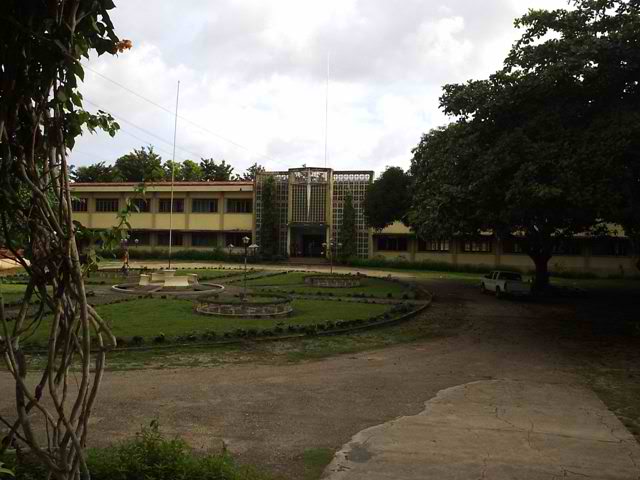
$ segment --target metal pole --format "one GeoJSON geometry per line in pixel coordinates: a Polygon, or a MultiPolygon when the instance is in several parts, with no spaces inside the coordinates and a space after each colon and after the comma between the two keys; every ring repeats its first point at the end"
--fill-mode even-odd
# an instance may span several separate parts
{"type": "Polygon", "coordinates": [[[325,115],[325,152],[324,167],[327,168],[328,154],[328,121],[329,99],[329,52],[327,52],[327,67],[326,90],[325,115]]]}
{"type": "Polygon", "coordinates": [[[245,245],[245,249],[244,268],[244,294],[246,298],[247,280],[247,248],[245,245]]]}
{"type": "Polygon", "coordinates": [[[177,134],[178,110],[179,101],[180,81],[178,81],[177,88],[176,103],[174,127],[173,150],[171,170],[171,178],[170,201],[170,214],[169,237],[169,251],[168,268],[171,269],[172,243],[172,223],[173,211],[174,191],[175,169],[176,142],[177,134]]]}

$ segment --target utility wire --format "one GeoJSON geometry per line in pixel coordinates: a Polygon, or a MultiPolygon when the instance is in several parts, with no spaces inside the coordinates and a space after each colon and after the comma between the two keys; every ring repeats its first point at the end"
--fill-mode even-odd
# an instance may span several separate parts
{"type": "MultiPolygon", "coordinates": [[[[105,112],[111,115],[118,120],[128,124],[137,129],[150,136],[155,138],[160,141],[170,146],[174,146],[172,142],[163,138],[144,128],[139,126],[132,122],[119,115],[112,112],[89,100],[85,98],[84,101],[105,112]]],[[[189,154],[198,158],[206,158],[206,156],[199,153],[194,152],[181,147],[175,147],[178,149],[189,154]]]]}
{"type": "MultiPolygon", "coordinates": [[[[289,166],[287,164],[277,160],[265,154],[253,151],[253,150],[235,141],[210,130],[185,117],[178,115],[179,119],[208,133],[241,149],[269,160],[282,165],[289,166]]],[[[108,77],[83,63],[82,67],[88,70],[139,98],[164,111],[174,117],[176,113],[162,105],[142,95],[119,82],[108,77]]]]}

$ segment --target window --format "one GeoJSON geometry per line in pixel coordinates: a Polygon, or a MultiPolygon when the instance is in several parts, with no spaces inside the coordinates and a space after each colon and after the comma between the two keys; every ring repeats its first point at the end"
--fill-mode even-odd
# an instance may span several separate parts
{"type": "MultiPolygon", "coordinates": [[[[131,203],[136,207],[137,207],[139,213],[146,213],[150,212],[150,200],[139,198],[134,198],[136,199],[132,199],[131,203]]],[[[134,208],[133,213],[137,213],[135,209],[134,208]]]]}
{"type": "Polygon", "coordinates": [[[243,247],[244,245],[243,238],[248,236],[249,240],[248,245],[250,245],[252,241],[251,238],[252,237],[251,232],[230,232],[225,234],[225,247],[228,247],[229,245],[233,245],[236,247],[243,247]]]}
{"type": "MultiPolygon", "coordinates": [[[[171,213],[171,199],[159,199],[159,213],[171,213]]],[[[179,198],[173,200],[173,213],[184,213],[184,199],[179,198]]]]}
{"type": "Polygon", "coordinates": [[[118,212],[119,208],[119,200],[111,198],[100,198],[96,200],[96,212],[118,212]]]}
{"type": "Polygon", "coordinates": [[[407,251],[407,237],[378,236],[377,239],[377,249],[380,251],[407,251]]]}
{"type": "Polygon", "coordinates": [[[594,256],[629,256],[631,251],[629,240],[618,238],[602,238],[594,240],[592,252],[594,256]]]}
{"type": "Polygon", "coordinates": [[[512,238],[510,238],[503,241],[503,252],[506,254],[525,254],[525,248],[523,240],[512,238]]]}
{"type": "MultiPolygon", "coordinates": [[[[169,246],[169,231],[165,232],[160,232],[157,234],[158,246],[169,246]]],[[[177,232],[173,231],[172,234],[172,246],[183,246],[183,237],[182,232],[177,232]]]]}
{"type": "Polygon", "coordinates": [[[77,212],[87,212],[88,210],[88,199],[86,198],[78,198],[72,197],[72,211],[77,212]]]}
{"type": "Polygon", "coordinates": [[[129,246],[134,248],[139,245],[143,246],[150,245],[150,232],[142,231],[133,231],[129,242],[129,246]]]}
{"type": "Polygon", "coordinates": [[[490,253],[492,250],[492,239],[474,239],[472,240],[465,240],[463,243],[463,251],[467,253],[490,253]]]}
{"type": "Polygon", "coordinates": [[[197,247],[217,247],[217,234],[209,232],[192,232],[191,242],[192,246],[197,247]]]}
{"type": "Polygon", "coordinates": [[[192,199],[192,213],[216,213],[218,210],[218,199],[192,199]]]}
{"type": "Polygon", "coordinates": [[[447,252],[450,251],[449,240],[428,240],[418,239],[418,251],[425,252],[447,252]]]}
{"type": "Polygon", "coordinates": [[[227,199],[227,213],[252,213],[253,208],[253,203],[252,199],[227,199]]]}

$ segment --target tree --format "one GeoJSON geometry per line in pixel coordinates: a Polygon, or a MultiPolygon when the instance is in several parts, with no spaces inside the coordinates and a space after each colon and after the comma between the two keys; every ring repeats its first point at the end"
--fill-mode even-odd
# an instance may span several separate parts
{"type": "Polygon", "coordinates": [[[231,181],[233,177],[233,172],[234,168],[223,160],[218,164],[214,159],[210,158],[208,159],[201,159],[200,166],[202,173],[202,179],[205,181],[231,181]]]}
{"type": "Polygon", "coordinates": [[[276,208],[276,186],[274,177],[270,175],[264,178],[262,188],[262,206],[260,232],[261,252],[268,257],[278,254],[278,242],[279,238],[278,231],[278,212],[276,208]]]}
{"type": "Polygon", "coordinates": [[[113,182],[116,175],[116,171],[112,166],[108,166],[105,162],[98,162],[98,163],[86,166],[82,166],[71,170],[71,179],[75,182],[83,183],[106,182],[113,182]]]}
{"type": "Polygon", "coordinates": [[[0,416],[0,423],[9,430],[0,443],[0,457],[11,444],[26,445],[32,454],[47,470],[47,477],[59,480],[90,478],[85,452],[90,422],[105,364],[106,352],[117,344],[108,325],[87,301],[76,237],[77,226],[72,219],[68,153],[83,130],[103,129],[113,136],[119,126],[103,111],[93,115],[83,109],[77,80],[83,78],[82,60],[93,54],[115,53],[130,48],[131,42],[117,39],[109,14],[114,4],[109,0],[50,2],[24,2],[20,0],[5,0],[2,4],[0,37],[0,227],[4,243],[29,276],[22,304],[15,318],[10,322],[5,315],[4,302],[0,297],[0,350],[9,373],[15,381],[16,419],[0,416]],[[44,315],[50,315],[49,339],[42,372],[31,375],[22,343],[41,325],[44,315]]]}
{"type": "Polygon", "coordinates": [[[387,167],[380,177],[373,182],[368,188],[364,203],[364,212],[370,226],[379,230],[384,228],[395,221],[404,221],[406,215],[411,205],[411,198],[410,189],[412,182],[410,175],[404,172],[403,168],[397,167],[387,167]]]}
{"type": "Polygon", "coordinates": [[[153,146],[146,147],[142,146],[140,150],[136,150],[117,159],[115,163],[116,176],[120,181],[131,182],[155,182],[162,181],[164,177],[164,171],[161,157],[153,151],[153,146]]]}
{"type": "Polygon", "coordinates": [[[637,153],[632,153],[633,138],[638,138],[638,119],[625,105],[637,111],[638,79],[637,45],[640,34],[637,4],[612,0],[577,0],[575,10],[531,11],[515,23],[526,29],[506,60],[504,68],[486,80],[445,86],[441,104],[445,112],[457,119],[454,125],[427,133],[414,151],[412,171],[416,179],[410,222],[418,232],[426,236],[449,234],[477,233],[483,229],[492,229],[499,238],[515,234],[523,239],[525,249],[536,266],[536,289],[548,286],[548,262],[556,246],[566,238],[583,232],[600,233],[607,231],[602,220],[615,218],[615,200],[623,196],[612,188],[619,180],[620,167],[637,161],[637,153]],[[603,146],[596,141],[614,137],[603,146]],[[630,123],[631,128],[620,128],[624,123],[630,123]]]}
{"type": "Polygon", "coordinates": [[[353,195],[349,191],[345,198],[343,208],[343,215],[339,238],[342,245],[341,250],[340,250],[343,261],[346,261],[353,257],[357,256],[357,234],[356,211],[353,202],[353,195]]]}
{"type": "Polygon", "coordinates": [[[237,180],[250,181],[254,181],[258,175],[258,174],[263,173],[266,171],[264,167],[256,163],[252,164],[241,176],[237,176],[237,180]]]}
{"type": "Polygon", "coordinates": [[[200,166],[195,162],[191,160],[184,160],[181,165],[180,169],[180,173],[181,181],[189,181],[194,182],[203,180],[203,172],[200,166]]]}

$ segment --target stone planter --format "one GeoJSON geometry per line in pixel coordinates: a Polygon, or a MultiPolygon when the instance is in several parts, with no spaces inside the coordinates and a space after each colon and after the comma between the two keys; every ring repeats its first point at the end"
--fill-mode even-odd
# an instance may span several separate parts
{"type": "Polygon", "coordinates": [[[340,275],[313,275],[304,277],[304,284],[311,286],[325,288],[348,288],[359,287],[361,284],[361,280],[358,276],[340,275]]]}

